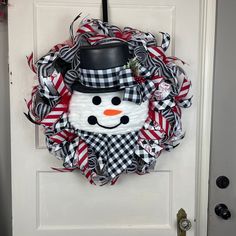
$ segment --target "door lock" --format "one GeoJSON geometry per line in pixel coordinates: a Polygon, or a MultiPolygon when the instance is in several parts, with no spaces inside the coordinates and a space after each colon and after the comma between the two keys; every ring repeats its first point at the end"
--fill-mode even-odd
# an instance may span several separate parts
{"type": "Polygon", "coordinates": [[[226,205],[221,203],[221,204],[216,205],[215,207],[215,211],[216,215],[220,217],[225,220],[227,220],[231,217],[231,213],[226,205]]]}
{"type": "Polygon", "coordinates": [[[192,226],[191,222],[188,218],[187,220],[187,215],[184,209],[181,208],[178,212],[177,215],[177,236],[186,236],[186,231],[190,230],[192,226]]]}
{"type": "Polygon", "coordinates": [[[223,189],[228,187],[230,183],[230,180],[225,176],[219,176],[216,180],[216,184],[219,188],[223,189]]]}

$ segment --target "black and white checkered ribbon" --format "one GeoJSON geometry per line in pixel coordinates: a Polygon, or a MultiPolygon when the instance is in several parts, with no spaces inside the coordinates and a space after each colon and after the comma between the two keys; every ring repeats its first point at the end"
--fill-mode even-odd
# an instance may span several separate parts
{"type": "Polygon", "coordinates": [[[178,105],[184,108],[189,108],[192,104],[192,97],[185,99],[181,99],[178,101],[178,105]]]}
{"type": "Polygon", "coordinates": [[[169,47],[170,43],[170,35],[169,34],[164,32],[160,32],[162,35],[162,39],[161,46],[165,52],[169,47]]]}
{"type": "Polygon", "coordinates": [[[148,140],[140,139],[138,142],[139,145],[137,147],[135,151],[137,163],[137,171],[141,174],[148,172],[152,166],[154,167],[157,157],[159,156],[162,149],[163,149],[159,144],[157,140],[148,140]]]}
{"type": "Polygon", "coordinates": [[[155,108],[154,108],[157,112],[163,110],[167,110],[175,106],[175,102],[173,98],[168,98],[168,99],[152,102],[155,104],[155,108]]]}
{"type": "MultiPolygon", "coordinates": [[[[98,88],[105,88],[116,87],[119,89],[125,89],[123,100],[133,102],[139,104],[149,99],[152,93],[155,89],[155,85],[149,78],[150,74],[145,68],[141,67],[140,70],[140,75],[147,79],[142,83],[138,83],[133,76],[131,69],[127,69],[124,67],[118,67],[104,70],[91,70],[79,68],[79,79],[82,84],[89,87],[98,88]]],[[[71,77],[78,76],[78,73],[74,73],[70,72],[71,77]]]]}
{"type": "Polygon", "coordinates": [[[97,158],[97,162],[99,166],[100,172],[104,173],[104,175],[108,176],[112,179],[116,177],[126,170],[129,165],[131,165],[136,146],[137,146],[138,136],[138,131],[136,131],[124,134],[110,135],[98,133],[94,133],[78,130],[78,134],[87,144],[91,148],[95,154],[97,158]]]}

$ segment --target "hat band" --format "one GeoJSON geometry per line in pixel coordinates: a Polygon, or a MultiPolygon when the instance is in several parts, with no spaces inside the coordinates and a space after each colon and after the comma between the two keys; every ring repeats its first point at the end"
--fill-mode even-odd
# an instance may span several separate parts
{"type": "Polygon", "coordinates": [[[144,77],[145,81],[141,83],[137,82],[135,78],[132,75],[131,69],[127,69],[123,66],[104,70],[90,70],[81,68],[77,71],[73,70],[66,74],[68,79],[73,77],[73,80],[78,80],[84,86],[90,88],[102,88],[104,89],[109,88],[125,89],[123,100],[130,101],[139,104],[149,99],[151,95],[155,89],[155,83],[151,79],[151,75],[149,71],[144,67],[140,66],[140,74],[144,77]]]}
{"type": "Polygon", "coordinates": [[[84,85],[85,86],[95,88],[104,88],[119,87],[123,87],[137,84],[133,77],[131,69],[126,69],[123,65],[122,67],[118,67],[101,70],[94,70],[79,68],[79,75],[80,73],[79,79],[80,83],[84,85]],[[125,85],[121,84],[122,79],[124,79],[129,82],[125,85]]]}
{"type": "Polygon", "coordinates": [[[123,66],[104,70],[94,70],[80,69],[80,82],[85,86],[96,88],[107,88],[116,87],[119,89],[125,89],[123,100],[130,101],[139,104],[149,99],[152,93],[155,89],[155,84],[150,78],[150,72],[143,67],[140,68],[140,70],[145,76],[145,80],[142,84],[138,83],[132,75],[132,71],[123,66]]]}

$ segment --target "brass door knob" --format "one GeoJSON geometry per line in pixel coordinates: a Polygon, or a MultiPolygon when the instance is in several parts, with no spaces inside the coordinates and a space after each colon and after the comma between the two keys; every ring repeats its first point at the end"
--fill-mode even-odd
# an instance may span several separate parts
{"type": "Polygon", "coordinates": [[[184,218],[180,220],[179,223],[179,227],[182,231],[186,231],[190,230],[192,226],[191,221],[186,218],[184,218]]]}
{"type": "Polygon", "coordinates": [[[187,215],[184,209],[182,208],[178,211],[177,216],[177,235],[180,236],[186,236],[186,231],[190,230],[192,226],[191,222],[187,217],[187,215]]]}

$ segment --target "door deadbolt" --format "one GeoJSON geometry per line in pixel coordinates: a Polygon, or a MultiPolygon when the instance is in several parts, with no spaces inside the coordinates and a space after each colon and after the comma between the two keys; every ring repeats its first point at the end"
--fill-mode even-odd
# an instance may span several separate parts
{"type": "Polygon", "coordinates": [[[216,184],[219,188],[223,189],[228,187],[230,183],[230,180],[225,176],[219,176],[216,180],[216,184]]]}
{"type": "Polygon", "coordinates": [[[184,209],[181,208],[178,212],[177,215],[177,236],[186,236],[186,231],[190,230],[192,226],[191,222],[188,218],[187,220],[187,215],[184,209]]]}

